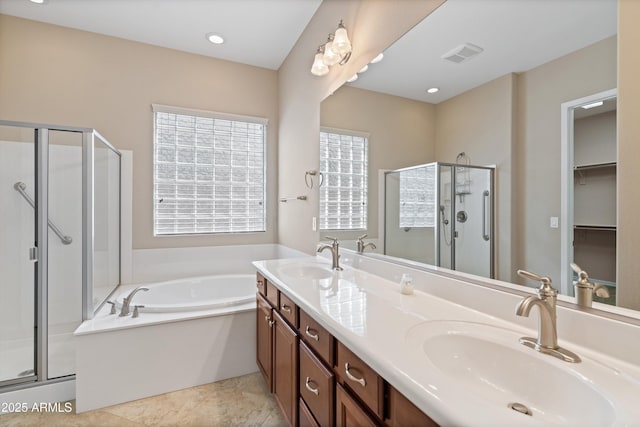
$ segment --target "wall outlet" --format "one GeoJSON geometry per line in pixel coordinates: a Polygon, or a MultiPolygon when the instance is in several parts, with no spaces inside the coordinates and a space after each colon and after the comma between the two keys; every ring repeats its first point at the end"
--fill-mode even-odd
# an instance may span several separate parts
{"type": "Polygon", "coordinates": [[[559,226],[559,218],[557,217],[550,217],[550,228],[558,228],[559,226]]]}

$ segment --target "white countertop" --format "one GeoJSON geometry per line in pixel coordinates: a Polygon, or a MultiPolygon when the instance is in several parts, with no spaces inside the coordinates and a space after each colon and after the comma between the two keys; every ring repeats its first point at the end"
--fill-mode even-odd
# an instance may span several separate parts
{"type": "MultiPolygon", "coordinates": [[[[400,294],[398,284],[364,271],[345,266],[343,271],[332,271],[330,275],[315,279],[301,273],[299,266],[309,266],[330,269],[330,262],[322,257],[301,258],[260,261],[252,263],[263,275],[324,327],[337,339],[347,346],[418,407],[441,425],[490,426],[549,425],[549,420],[527,416],[505,408],[496,409],[477,394],[465,389],[430,363],[422,350],[421,331],[425,322],[444,321],[458,321],[480,323],[510,330],[516,342],[518,336],[537,336],[537,331],[528,330],[519,325],[417,290],[411,295],[400,294]]],[[[629,383],[630,391],[640,390],[640,371],[637,367],[572,344],[565,344],[560,338],[560,345],[577,353],[584,359],[582,364],[569,364],[519,345],[517,351],[530,351],[534,357],[540,357],[554,369],[570,370],[572,375],[581,376],[583,370],[593,369],[611,372],[617,382],[621,376],[629,383]]],[[[640,424],[640,410],[632,403],[627,402],[625,397],[616,395],[615,418],[606,422],[610,425],[631,425],[621,420],[633,419],[640,424]]],[[[559,419],[557,425],[576,425],[567,419],[559,419]]],[[[608,379],[604,378],[598,386],[608,387],[608,379]]],[[[508,363],[508,360],[495,360],[496,365],[508,363]]],[[[442,278],[455,286],[457,280],[442,278]]],[[[532,311],[531,317],[539,314],[532,311]]]]}

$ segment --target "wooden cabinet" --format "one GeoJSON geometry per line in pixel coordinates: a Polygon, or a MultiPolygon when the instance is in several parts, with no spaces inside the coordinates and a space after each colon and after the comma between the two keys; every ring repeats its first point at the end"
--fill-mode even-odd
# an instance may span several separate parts
{"type": "Polygon", "coordinates": [[[374,419],[350,396],[340,384],[336,384],[336,427],[348,427],[352,426],[363,427],[374,427],[378,425],[374,419]]]}
{"type": "Polygon", "coordinates": [[[273,392],[278,404],[289,424],[293,426],[297,425],[298,389],[298,341],[296,332],[286,323],[280,314],[274,311],[273,314],[274,319],[273,360],[273,392]]]}
{"type": "Polygon", "coordinates": [[[265,379],[270,391],[273,391],[272,375],[273,365],[272,363],[273,359],[273,322],[272,309],[269,303],[259,294],[257,294],[256,322],[257,342],[256,340],[257,362],[258,366],[265,379]]]}
{"type": "Polygon", "coordinates": [[[327,427],[334,425],[334,396],[335,384],[333,372],[326,368],[323,364],[303,342],[299,342],[299,385],[300,395],[313,415],[319,425],[327,427]]]}
{"type": "Polygon", "coordinates": [[[429,417],[425,414],[393,387],[389,386],[388,394],[389,408],[386,423],[389,427],[403,427],[412,426],[433,427],[437,427],[437,424],[429,417]]]}
{"type": "Polygon", "coordinates": [[[337,346],[336,366],[335,370],[340,379],[340,382],[354,392],[362,401],[367,406],[382,420],[384,417],[384,383],[382,378],[371,368],[354,354],[345,346],[339,342],[337,346]]]}
{"type": "Polygon", "coordinates": [[[314,319],[298,307],[289,296],[277,289],[267,278],[257,275],[257,363],[289,426],[331,427],[336,426],[375,426],[386,425],[390,427],[421,426],[434,427],[435,423],[344,345],[338,341],[314,319]]]}

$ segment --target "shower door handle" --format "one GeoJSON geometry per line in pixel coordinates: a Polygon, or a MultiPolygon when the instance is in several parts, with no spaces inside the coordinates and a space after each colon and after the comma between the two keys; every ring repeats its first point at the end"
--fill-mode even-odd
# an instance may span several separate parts
{"type": "Polygon", "coordinates": [[[31,248],[29,248],[29,261],[33,262],[37,262],[37,248],[33,247],[31,248]]]}
{"type": "Polygon", "coordinates": [[[483,193],[483,198],[482,221],[482,236],[485,241],[490,241],[490,235],[488,231],[490,228],[487,223],[487,220],[491,218],[491,215],[487,215],[487,211],[490,192],[486,189],[483,193]]]}

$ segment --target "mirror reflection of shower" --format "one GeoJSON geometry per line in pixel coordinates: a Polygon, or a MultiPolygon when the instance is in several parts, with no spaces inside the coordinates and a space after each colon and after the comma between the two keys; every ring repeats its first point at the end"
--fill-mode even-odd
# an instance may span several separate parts
{"type": "Polygon", "coordinates": [[[456,163],[433,163],[396,170],[385,173],[384,200],[385,207],[384,230],[384,254],[487,277],[494,277],[493,261],[494,241],[493,231],[494,167],[472,166],[466,154],[460,152],[456,163]]]}

